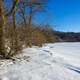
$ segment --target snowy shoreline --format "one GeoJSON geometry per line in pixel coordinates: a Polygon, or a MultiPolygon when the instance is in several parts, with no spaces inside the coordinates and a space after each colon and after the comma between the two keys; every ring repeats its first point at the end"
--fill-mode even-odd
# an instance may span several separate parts
{"type": "Polygon", "coordinates": [[[79,42],[77,43],[65,43],[45,44],[43,47],[39,48],[38,47],[28,48],[24,49],[22,54],[18,55],[16,60],[17,61],[13,62],[10,60],[5,61],[5,60],[0,61],[0,80],[80,80],[80,44],[79,42]]]}

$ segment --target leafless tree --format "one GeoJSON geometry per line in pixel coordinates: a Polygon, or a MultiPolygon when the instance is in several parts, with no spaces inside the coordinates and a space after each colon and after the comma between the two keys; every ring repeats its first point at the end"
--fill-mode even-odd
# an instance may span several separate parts
{"type": "Polygon", "coordinates": [[[3,41],[5,41],[3,39],[3,35],[4,31],[3,33],[4,29],[5,19],[5,17],[9,16],[14,12],[16,4],[18,1],[19,0],[13,0],[13,4],[11,9],[8,13],[4,14],[3,10],[3,6],[4,0],[0,0],[0,56],[5,57],[7,57],[7,53],[5,51],[5,45],[3,41]]]}

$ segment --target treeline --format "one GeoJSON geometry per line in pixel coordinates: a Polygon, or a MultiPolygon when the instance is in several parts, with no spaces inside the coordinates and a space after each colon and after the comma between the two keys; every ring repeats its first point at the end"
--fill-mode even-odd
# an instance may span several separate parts
{"type": "Polygon", "coordinates": [[[33,24],[33,16],[36,15],[36,12],[42,12],[40,11],[44,10],[45,6],[47,3],[47,1],[45,0],[0,0],[0,58],[4,58],[9,59],[13,56],[19,53],[20,53],[20,52],[23,48],[24,47],[29,47],[27,46],[31,47],[32,45],[41,46],[42,46],[43,43],[53,42],[58,41],[58,37],[54,35],[52,29],[46,27],[46,25],[42,27],[41,27],[38,25],[33,24]]]}
{"type": "Polygon", "coordinates": [[[80,32],[74,33],[76,32],[59,32],[57,31],[56,30],[55,35],[59,37],[59,41],[66,42],[80,42],[80,32]]]}

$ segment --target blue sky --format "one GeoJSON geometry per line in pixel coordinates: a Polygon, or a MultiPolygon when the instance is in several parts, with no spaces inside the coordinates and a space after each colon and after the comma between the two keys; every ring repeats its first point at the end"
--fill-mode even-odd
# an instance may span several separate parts
{"type": "Polygon", "coordinates": [[[53,28],[60,31],[71,32],[80,32],[80,0],[49,0],[49,2],[47,6],[46,12],[39,14],[37,18],[35,18],[37,22],[38,21],[40,23],[46,23],[50,24],[53,28]]]}
{"type": "MultiPolygon", "coordinates": [[[[52,28],[53,28],[58,31],[73,32],[80,32],[80,0],[47,0],[49,1],[47,5],[45,6],[48,6],[44,8],[46,9],[42,11],[44,12],[38,13],[37,12],[36,16],[34,16],[33,21],[34,22],[41,24],[50,24],[52,28]]],[[[10,2],[10,0],[6,0],[8,1],[9,4],[10,2]]]]}

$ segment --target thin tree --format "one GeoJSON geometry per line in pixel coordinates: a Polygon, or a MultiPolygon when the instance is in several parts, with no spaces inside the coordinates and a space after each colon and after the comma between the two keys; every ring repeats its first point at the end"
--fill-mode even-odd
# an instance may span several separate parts
{"type": "Polygon", "coordinates": [[[31,41],[32,37],[31,37],[33,33],[31,30],[32,22],[33,17],[37,11],[38,12],[39,12],[44,9],[43,7],[47,1],[45,0],[27,0],[26,4],[27,2],[26,6],[27,5],[28,8],[29,6],[29,14],[28,23],[28,27],[31,29],[27,30],[30,32],[28,32],[28,36],[30,36],[29,39],[30,37],[28,44],[29,45],[31,46],[32,44],[32,39],[31,41]]]}

